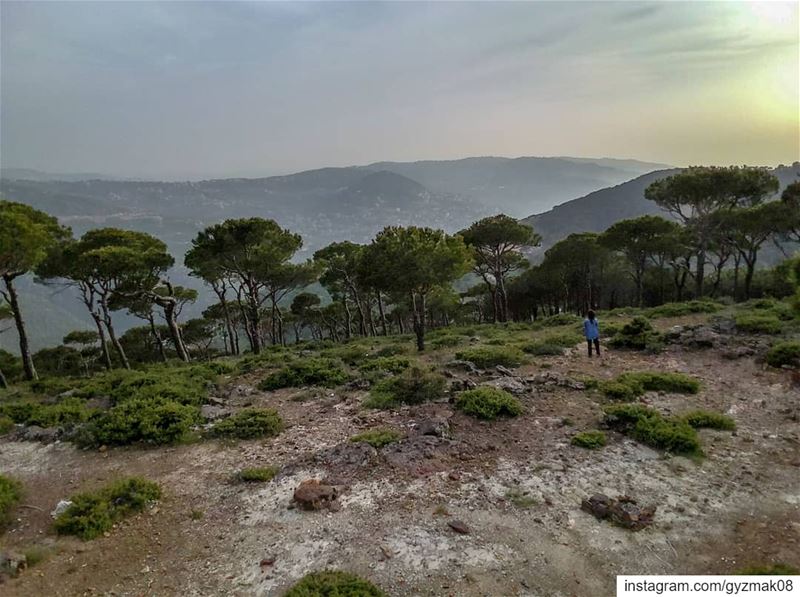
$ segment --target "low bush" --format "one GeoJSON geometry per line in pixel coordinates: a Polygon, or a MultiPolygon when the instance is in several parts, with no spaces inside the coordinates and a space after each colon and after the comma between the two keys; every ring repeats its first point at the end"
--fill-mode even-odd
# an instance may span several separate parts
{"type": "Polygon", "coordinates": [[[770,366],[778,368],[786,366],[787,367],[797,368],[800,367],[800,341],[786,341],[774,344],[768,351],[766,355],[766,361],[770,366]]]}
{"type": "Polygon", "coordinates": [[[581,432],[574,435],[571,439],[571,444],[580,447],[588,449],[597,449],[605,446],[607,442],[606,435],[603,431],[597,430],[591,430],[589,431],[581,432]]]}
{"type": "Polygon", "coordinates": [[[735,316],[735,322],[737,330],[747,333],[757,334],[776,335],[781,333],[784,325],[775,315],[771,314],[747,313],[740,313],[735,316]]]}
{"type": "Polygon", "coordinates": [[[649,446],[676,454],[683,454],[697,456],[701,456],[702,452],[697,434],[694,428],[684,421],[664,418],[655,410],[639,405],[626,405],[609,406],[605,408],[605,422],[610,428],[615,429],[649,446]]]}
{"type": "Polygon", "coordinates": [[[87,447],[101,445],[125,445],[137,443],[166,444],[174,443],[184,439],[192,427],[200,422],[199,409],[195,406],[186,405],[160,398],[131,398],[94,417],[76,438],[76,442],[87,447]]]}
{"type": "Polygon", "coordinates": [[[519,367],[525,360],[524,354],[516,348],[506,347],[482,346],[463,350],[456,353],[456,358],[462,360],[471,361],[478,367],[483,368],[487,368],[499,365],[506,367],[519,367]]]}
{"type": "Polygon", "coordinates": [[[653,330],[652,326],[646,318],[639,316],[633,318],[630,322],[623,325],[620,331],[612,337],[609,343],[612,347],[643,351],[644,350],[655,352],[661,349],[663,346],[660,334],[653,330]]]}
{"type": "Polygon", "coordinates": [[[430,340],[429,344],[433,349],[437,349],[456,346],[465,343],[467,339],[466,337],[457,335],[444,335],[430,340]]]}
{"type": "Polygon", "coordinates": [[[700,382],[696,379],[692,377],[681,373],[669,372],[643,371],[641,372],[628,372],[620,375],[616,378],[620,382],[632,385],[641,385],[644,391],[662,391],[671,393],[696,394],[700,391],[700,382]]]}
{"type": "Polygon", "coordinates": [[[668,303],[652,308],[645,310],[644,314],[648,317],[655,318],[676,317],[699,313],[715,313],[724,307],[719,303],[706,300],[692,300],[692,301],[672,303],[668,303]]]}
{"type": "Polygon", "coordinates": [[[385,379],[376,384],[370,392],[370,397],[365,401],[364,405],[370,408],[387,408],[401,404],[417,404],[434,400],[441,398],[444,394],[447,382],[443,376],[418,366],[413,365],[396,376],[385,379]]]}
{"type": "Polygon", "coordinates": [[[2,415],[4,416],[0,416],[0,436],[6,435],[15,429],[15,423],[10,417],[2,415]]]}
{"type": "Polygon", "coordinates": [[[611,400],[622,402],[632,402],[642,395],[644,391],[641,385],[636,385],[613,380],[602,381],[597,384],[598,389],[603,393],[605,397],[611,400]]]}
{"type": "Polygon", "coordinates": [[[582,342],[585,339],[579,334],[565,331],[565,332],[547,334],[542,338],[541,342],[545,344],[553,345],[565,348],[571,348],[582,342]]]}
{"type": "Polygon", "coordinates": [[[367,443],[373,447],[378,449],[395,442],[399,440],[403,437],[401,433],[392,429],[372,429],[350,437],[350,441],[355,443],[359,442],[363,442],[367,443]]]}
{"type": "Polygon", "coordinates": [[[224,437],[240,439],[252,439],[276,436],[283,430],[283,422],[276,410],[268,408],[246,408],[216,423],[211,430],[211,435],[217,437],[224,437]]]}
{"type": "Polygon", "coordinates": [[[0,473],[0,530],[10,521],[10,513],[13,508],[22,497],[22,490],[21,485],[18,481],[0,473]]]}
{"type": "Polygon", "coordinates": [[[555,327],[581,323],[582,319],[577,315],[569,313],[561,313],[555,315],[539,319],[537,319],[531,327],[535,329],[551,327],[555,327]]]}
{"type": "Polygon", "coordinates": [[[247,482],[267,482],[273,479],[279,471],[279,468],[274,466],[265,467],[247,468],[241,470],[237,475],[240,481],[247,482]]]}
{"type": "Polygon", "coordinates": [[[328,387],[334,387],[348,381],[348,375],[341,365],[341,361],[329,358],[305,358],[291,363],[278,371],[272,373],[258,384],[259,389],[268,391],[288,387],[299,387],[313,385],[328,387]]]}
{"type": "Polygon", "coordinates": [[[532,342],[522,346],[522,351],[533,356],[558,356],[563,355],[565,350],[562,346],[543,343],[545,342],[532,342]]]}
{"type": "Polygon", "coordinates": [[[484,420],[493,420],[500,416],[516,417],[522,412],[522,404],[511,394],[501,389],[490,387],[480,387],[462,393],[456,398],[455,406],[467,414],[484,420]]]}
{"type": "Polygon", "coordinates": [[[349,366],[356,366],[372,357],[370,347],[364,345],[360,340],[349,344],[340,345],[333,348],[322,351],[322,357],[330,359],[339,360],[349,366]]]}
{"type": "Polygon", "coordinates": [[[385,593],[368,581],[348,572],[332,570],[326,570],[306,575],[290,588],[284,597],[387,597],[385,593]]]}
{"type": "Polygon", "coordinates": [[[702,410],[696,410],[685,414],[680,418],[694,428],[708,428],[720,430],[727,430],[731,431],[736,429],[735,421],[730,417],[717,412],[702,410]]]}
{"type": "Polygon", "coordinates": [[[358,369],[364,373],[374,371],[398,374],[405,370],[412,364],[410,358],[399,356],[387,356],[385,357],[379,357],[371,359],[363,363],[358,369]]]}
{"type": "Polygon", "coordinates": [[[84,401],[78,398],[67,397],[54,404],[29,401],[19,401],[0,404],[0,415],[18,424],[35,425],[42,427],[60,427],[69,428],[89,420],[96,410],[87,408],[84,401]]]}
{"type": "Polygon", "coordinates": [[[161,496],[161,490],[158,484],[139,477],[131,477],[110,484],[96,492],[82,493],[70,497],[72,504],[56,518],[54,525],[58,535],[74,535],[85,540],[96,538],[112,528],[115,523],[129,515],[143,510],[148,503],[158,500],[161,496]]]}

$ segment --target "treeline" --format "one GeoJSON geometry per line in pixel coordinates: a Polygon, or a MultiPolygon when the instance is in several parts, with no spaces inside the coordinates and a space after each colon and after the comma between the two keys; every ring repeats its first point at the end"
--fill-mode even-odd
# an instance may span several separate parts
{"type": "MultiPolygon", "coordinates": [[[[29,206],[9,201],[0,201],[0,272],[4,285],[0,319],[13,319],[20,341],[20,372],[27,380],[37,379],[35,360],[46,373],[89,374],[98,368],[131,367],[131,362],[201,358],[219,354],[260,353],[265,347],[307,338],[345,341],[354,336],[414,333],[419,351],[424,349],[426,329],[463,321],[500,322],[535,318],[564,311],[584,312],[588,308],[655,305],[668,301],[727,295],[737,300],[749,298],[755,290],[779,295],[791,292],[786,275],[779,267],[769,280],[757,280],[756,267],[760,250],[770,241],[788,251],[789,244],[800,242],[800,183],[790,184],[777,202],[768,200],[778,191],[778,182],[766,169],[742,167],[694,167],[652,184],[645,193],[675,219],[648,216],[619,222],[601,234],[572,234],[546,251],[542,263],[532,268],[526,253],[540,244],[537,232],[504,214],[482,219],[454,236],[430,228],[388,226],[367,245],[333,242],[302,264],[292,261],[303,243],[301,236],[263,218],[230,219],[199,232],[183,260],[193,276],[210,287],[218,299],[196,319],[180,322],[181,309],[198,298],[195,290],[172,285],[166,275],[175,262],[162,241],[146,233],[109,228],[91,230],[78,239],[52,217],[29,206]],[[21,301],[14,286],[15,278],[32,272],[40,282],[75,287],[96,329],[70,333],[62,346],[30,354],[21,301]],[[143,320],[143,325],[118,335],[111,314],[122,309],[143,320]],[[330,302],[306,289],[317,282],[328,292],[330,302]]],[[[0,363],[5,371],[18,365],[6,352],[0,363]]]]}

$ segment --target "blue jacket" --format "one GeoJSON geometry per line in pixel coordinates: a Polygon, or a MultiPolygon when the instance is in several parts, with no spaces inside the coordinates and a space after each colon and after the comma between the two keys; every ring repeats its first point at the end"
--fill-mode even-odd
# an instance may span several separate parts
{"type": "Polygon", "coordinates": [[[583,321],[584,330],[584,334],[587,340],[592,340],[599,339],[599,324],[597,319],[589,320],[588,318],[583,321]]]}

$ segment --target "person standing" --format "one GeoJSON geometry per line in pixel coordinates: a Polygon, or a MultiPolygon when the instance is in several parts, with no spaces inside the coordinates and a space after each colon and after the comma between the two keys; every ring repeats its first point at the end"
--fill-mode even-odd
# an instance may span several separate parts
{"type": "Polygon", "coordinates": [[[599,333],[599,324],[597,319],[593,310],[589,310],[586,318],[583,323],[584,329],[584,333],[588,346],[588,354],[591,358],[593,354],[593,345],[599,358],[600,354],[599,333]]]}

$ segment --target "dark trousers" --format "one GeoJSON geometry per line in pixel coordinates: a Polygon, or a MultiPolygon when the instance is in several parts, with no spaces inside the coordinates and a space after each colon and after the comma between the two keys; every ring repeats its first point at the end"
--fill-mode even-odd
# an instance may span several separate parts
{"type": "Polygon", "coordinates": [[[587,339],[588,351],[588,355],[591,357],[593,353],[592,348],[593,344],[598,356],[600,356],[600,348],[599,339],[597,339],[591,340],[587,339]]]}

